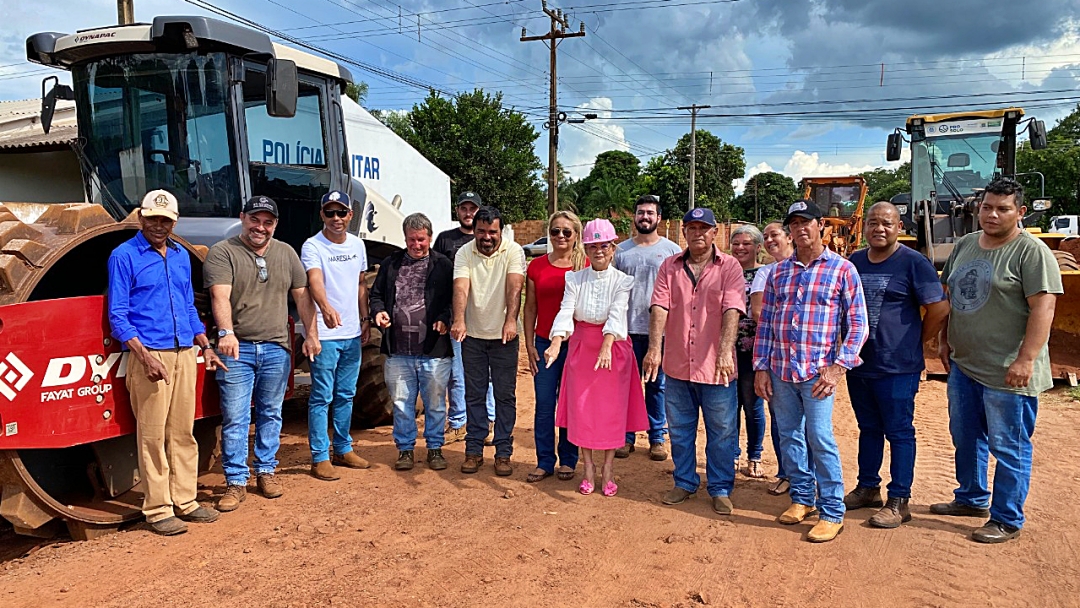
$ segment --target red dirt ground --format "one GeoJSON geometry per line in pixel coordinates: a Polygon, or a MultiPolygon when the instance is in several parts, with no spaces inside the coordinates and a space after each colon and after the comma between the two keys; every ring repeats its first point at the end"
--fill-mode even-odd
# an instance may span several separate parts
{"type": "MultiPolygon", "coordinates": [[[[1080,514],[1079,405],[1060,388],[1043,397],[1035,441],[1035,465],[1023,537],[1006,545],[986,546],[969,541],[969,532],[983,521],[930,516],[928,504],[950,498],[954,483],[944,384],[939,381],[924,382],[917,406],[918,454],[911,522],[891,532],[867,527],[868,510],[849,513],[844,532],[836,541],[818,546],[803,541],[810,524],[787,527],[774,522],[790,501],[766,494],[767,481],[739,476],[733,496],[735,516],[715,516],[704,491],[682,506],[664,507],[659,498],[671,485],[671,462],[651,462],[643,449],[615,463],[621,491],[613,498],[577,495],[576,483],[548,479],[534,486],[523,481],[535,463],[532,447],[533,390],[524,367],[518,377],[519,412],[513,477],[495,478],[490,463],[477,475],[461,475],[462,443],[446,448],[451,467],[440,474],[421,464],[406,474],[391,470],[396,454],[388,428],[355,433],[359,452],[376,463],[369,471],[344,470],[341,481],[327,483],[310,478],[303,411],[288,409],[280,459],[286,496],[270,501],[252,493],[240,509],[212,525],[195,526],[185,535],[164,540],[139,526],[89,542],[34,540],[0,533],[0,604],[4,606],[110,606],[215,605],[317,606],[334,605],[431,606],[680,606],[1040,606],[1080,606],[1080,514]]],[[[846,393],[838,395],[834,419],[848,483],[854,485],[857,431],[846,393]]],[[[219,470],[201,477],[203,498],[223,488],[219,470]]],[[[773,472],[776,460],[767,446],[766,465],[773,472]]]]}

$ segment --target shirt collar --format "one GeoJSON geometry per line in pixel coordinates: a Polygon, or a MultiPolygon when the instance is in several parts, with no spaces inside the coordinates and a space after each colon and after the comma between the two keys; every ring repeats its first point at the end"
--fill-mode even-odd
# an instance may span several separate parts
{"type": "MultiPolygon", "coordinates": [[[[136,234],[135,241],[140,254],[145,253],[149,250],[153,249],[152,245],[146,239],[141,230],[136,234]]],[[[178,251],[179,247],[170,237],[166,241],[167,248],[178,251]]]]}
{"type": "MultiPolygon", "coordinates": [[[[721,258],[721,252],[718,247],[714,243],[713,248],[713,262],[718,263],[721,258]]],[[[690,256],[689,251],[688,247],[684,249],[680,257],[684,262],[688,260],[690,256]]]]}
{"type": "MultiPolygon", "coordinates": [[[[824,246],[822,253],[811,261],[807,266],[811,265],[815,262],[820,261],[825,261],[830,258],[838,255],[827,246],[824,246]]],[[[798,258],[797,249],[795,249],[790,259],[795,264],[802,265],[798,258]]]]}
{"type": "Polygon", "coordinates": [[[489,256],[486,255],[479,251],[478,242],[474,239],[472,242],[475,252],[483,259],[494,259],[507,250],[509,243],[505,237],[501,241],[500,246],[489,256]]]}

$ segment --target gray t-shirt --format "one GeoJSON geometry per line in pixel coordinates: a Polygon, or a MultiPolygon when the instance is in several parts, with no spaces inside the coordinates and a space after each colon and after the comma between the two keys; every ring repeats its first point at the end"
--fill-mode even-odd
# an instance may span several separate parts
{"type": "Polygon", "coordinates": [[[420,259],[414,259],[406,254],[403,259],[395,281],[395,296],[392,328],[395,340],[395,355],[422,356],[427,327],[425,322],[426,316],[425,289],[431,256],[420,259]]]}
{"type": "Polygon", "coordinates": [[[1017,355],[1025,334],[1030,310],[1026,298],[1041,293],[1063,294],[1061,276],[1053,252],[1043,243],[1025,231],[1004,246],[990,250],[982,248],[979,243],[980,231],[959,238],[941,274],[941,281],[948,286],[951,309],[948,328],[952,359],[968,376],[987,387],[1032,396],[1053,387],[1047,345],[1043,344],[1034,364],[1034,375],[1026,388],[1012,388],[1005,384],[1006,371],[1017,355]]]}
{"type": "Polygon", "coordinates": [[[665,237],[661,237],[657,243],[647,246],[636,245],[632,239],[620,243],[614,262],[617,269],[634,277],[635,281],[630,297],[628,312],[628,330],[629,334],[648,335],[650,313],[649,308],[656,276],[661,263],[666,259],[682,252],[678,245],[665,237]]]}
{"type": "Polygon", "coordinates": [[[263,262],[236,235],[211,247],[204,265],[204,283],[207,288],[217,285],[232,285],[230,300],[232,311],[233,329],[238,340],[275,342],[291,350],[288,338],[288,299],[290,290],[307,286],[306,273],[296,252],[286,243],[272,239],[262,258],[263,262]],[[259,271],[264,262],[265,266],[264,280],[260,280],[259,271]]]}

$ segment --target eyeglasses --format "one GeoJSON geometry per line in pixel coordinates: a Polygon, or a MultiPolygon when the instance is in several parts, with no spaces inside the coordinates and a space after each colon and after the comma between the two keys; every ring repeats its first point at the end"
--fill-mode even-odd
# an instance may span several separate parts
{"type": "Polygon", "coordinates": [[[349,211],[348,209],[324,209],[322,212],[325,217],[330,218],[344,218],[348,215],[349,211]]]}
{"type": "Polygon", "coordinates": [[[585,245],[585,249],[596,250],[601,250],[606,251],[614,247],[614,244],[610,242],[606,242],[602,243],[592,243],[585,245]]]}
{"type": "Polygon", "coordinates": [[[258,269],[258,282],[264,283],[268,281],[268,270],[265,258],[261,256],[255,256],[255,262],[258,269]]]}
{"type": "Polygon", "coordinates": [[[549,229],[549,235],[552,237],[557,237],[561,235],[564,238],[570,238],[574,235],[574,231],[571,229],[562,228],[564,229],[554,228],[549,229]]]}

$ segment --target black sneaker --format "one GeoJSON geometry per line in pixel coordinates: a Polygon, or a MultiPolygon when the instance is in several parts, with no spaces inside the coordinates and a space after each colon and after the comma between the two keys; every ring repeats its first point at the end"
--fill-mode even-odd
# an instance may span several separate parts
{"type": "Polygon", "coordinates": [[[1002,543],[1019,537],[1021,532],[1021,528],[1011,526],[991,519],[984,525],[973,532],[972,539],[977,542],[991,544],[1002,543]]]}
{"type": "Polygon", "coordinates": [[[399,455],[394,467],[395,470],[402,471],[412,470],[414,467],[414,453],[411,449],[406,451],[399,451],[399,455]]]}
{"type": "Polygon", "coordinates": [[[212,523],[218,520],[220,515],[219,512],[211,508],[200,505],[198,508],[186,514],[180,514],[178,517],[183,521],[197,523],[212,523]]]}
{"type": "Polygon", "coordinates": [[[178,518],[174,516],[155,522],[149,523],[149,526],[152,531],[163,536],[171,536],[181,534],[187,532],[187,525],[178,518]]]}
{"type": "Polygon", "coordinates": [[[427,456],[426,460],[429,467],[433,470],[444,470],[447,468],[448,464],[443,455],[441,448],[436,448],[427,450],[427,456]]]}

